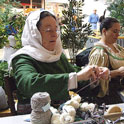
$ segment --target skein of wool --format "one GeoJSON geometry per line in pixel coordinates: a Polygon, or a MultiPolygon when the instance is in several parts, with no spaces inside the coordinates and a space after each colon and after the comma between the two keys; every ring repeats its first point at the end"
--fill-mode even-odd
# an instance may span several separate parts
{"type": "Polygon", "coordinates": [[[34,124],[50,124],[51,120],[51,113],[52,115],[50,108],[50,104],[51,100],[49,94],[46,92],[40,92],[36,93],[32,96],[31,101],[31,106],[32,110],[31,115],[31,123],[34,124]]]}

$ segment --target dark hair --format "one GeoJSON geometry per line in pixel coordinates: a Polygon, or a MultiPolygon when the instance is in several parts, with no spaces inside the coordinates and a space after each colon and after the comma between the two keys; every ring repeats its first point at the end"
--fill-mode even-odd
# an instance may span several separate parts
{"type": "Polygon", "coordinates": [[[47,11],[42,11],[44,12],[41,12],[39,21],[38,21],[36,25],[39,31],[41,24],[41,20],[45,18],[46,17],[50,16],[54,18],[56,21],[56,17],[54,15],[47,11]]]}
{"type": "Polygon", "coordinates": [[[99,19],[100,24],[105,18],[106,10],[106,9],[105,9],[103,14],[99,19]]]}
{"type": "Polygon", "coordinates": [[[102,29],[105,28],[107,30],[111,28],[114,23],[118,23],[120,22],[116,19],[111,17],[107,17],[101,22],[100,27],[100,32],[102,35],[102,29]]]}
{"type": "Polygon", "coordinates": [[[105,16],[100,16],[99,20],[100,24],[105,18],[105,16]]]}

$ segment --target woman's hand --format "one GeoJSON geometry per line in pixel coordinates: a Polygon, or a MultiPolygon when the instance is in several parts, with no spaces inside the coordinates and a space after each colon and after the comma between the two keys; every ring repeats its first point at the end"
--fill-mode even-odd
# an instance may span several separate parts
{"type": "Polygon", "coordinates": [[[109,75],[110,72],[108,68],[104,67],[99,67],[95,65],[90,65],[92,66],[87,66],[81,70],[81,71],[77,73],[77,79],[78,81],[85,80],[90,80],[88,79],[96,80],[100,78],[104,79],[108,79],[109,75]]]}
{"type": "Polygon", "coordinates": [[[123,66],[118,69],[118,73],[119,75],[117,76],[121,76],[124,77],[124,66],[123,66]]]}
{"type": "Polygon", "coordinates": [[[116,78],[118,76],[124,77],[124,66],[121,67],[115,70],[111,70],[111,76],[112,78],[116,78]]]}
{"type": "Polygon", "coordinates": [[[81,71],[77,73],[77,79],[78,81],[85,80],[90,80],[88,79],[93,78],[93,80],[96,80],[99,74],[99,68],[97,66],[93,65],[89,66],[89,65],[85,67],[81,70],[81,71]]]}
{"type": "Polygon", "coordinates": [[[99,77],[106,80],[109,79],[110,75],[110,70],[106,67],[99,67],[99,73],[100,71],[99,76],[99,77]]]}

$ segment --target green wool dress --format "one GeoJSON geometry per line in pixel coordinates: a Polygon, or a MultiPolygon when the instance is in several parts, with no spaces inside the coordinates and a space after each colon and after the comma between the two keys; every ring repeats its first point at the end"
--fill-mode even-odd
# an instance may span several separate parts
{"type": "Polygon", "coordinates": [[[22,54],[15,57],[12,62],[12,66],[15,79],[17,84],[18,93],[18,101],[23,104],[26,103],[30,103],[30,99],[34,93],[39,92],[47,92],[50,94],[51,100],[67,100],[68,96],[69,98],[68,87],[69,73],[74,72],[78,72],[81,68],[71,65],[66,58],[64,54],[61,55],[60,60],[50,63],[42,62],[38,61],[27,55],[22,54]]]}

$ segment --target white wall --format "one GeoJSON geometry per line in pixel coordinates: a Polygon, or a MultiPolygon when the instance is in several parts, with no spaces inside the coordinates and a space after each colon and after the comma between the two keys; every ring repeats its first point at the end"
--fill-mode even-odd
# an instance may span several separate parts
{"type": "MultiPolygon", "coordinates": [[[[106,0],[97,0],[99,1],[91,0],[85,0],[84,2],[84,6],[82,7],[83,11],[83,15],[84,14],[88,15],[84,18],[84,23],[88,23],[89,15],[94,12],[93,11],[95,8],[97,11],[97,15],[98,13],[99,17],[103,15],[105,8],[106,10],[108,5],[106,5],[106,0]]],[[[109,16],[109,12],[107,9],[106,12],[105,17],[109,16]]],[[[99,28],[100,24],[98,22],[97,24],[97,30],[99,30],[99,28]]]]}
{"type": "MultiPolygon", "coordinates": [[[[84,3],[83,9],[83,13],[88,15],[85,20],[87,23],[89,15],[94,12],[93,11],[95,8],[97,10],[97,14],[100,16],[102,16],[104,11],[107,7],[107,5],[105,3],[106,0],[100,0],[96,1],[92,0],[85,0],[84,3]]],[[[106,11],[106,15],[104,16],[108,16],[109,15],[109,11],[106,11]]]]}

